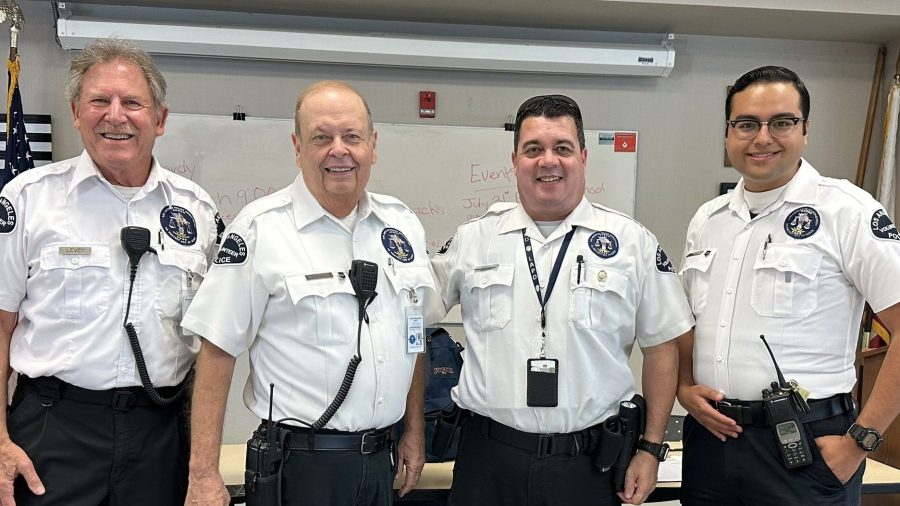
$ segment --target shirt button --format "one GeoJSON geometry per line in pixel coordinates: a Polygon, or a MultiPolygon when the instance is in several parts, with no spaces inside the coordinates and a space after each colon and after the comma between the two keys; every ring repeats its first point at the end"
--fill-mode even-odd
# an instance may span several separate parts
{"type": "Polygon", "coordinates": [[[729,294],[732,294],[734,290],[732,289],[734,288],[729,288],[725,291],[729,294]]]}
{"type": "Polygon", "coordinates": [[[379,398],[378,401],[379,404],[383,404],[384,400],[383,397],[381,398],[379,398]]]}
{"type": "Polygon", "coordinates": [[[785,260],[781,260],[780,262],[779,260],[779,266],[786,266],[786,262],[787,263],[785,260]]]}
{"type": "Polygon", "coordinates": [[[79,259],[76,257],[72,257],[74,258],[71,258],[70,262],[72,265],[76,265],[79,263],[79,259]]]}
{"type": "Polygon", "coordinates": [[[545,289],[546,287],[545,283],[540,283],[539,285],[541,289],[545,289]]]}
{"type": "Polygon", "coordinates": [[[720,354],[721,355],[717,355],[716,359],[718,362],[722,362],[723,358],[724,357],[720,354]]]}
{"type": "Polygon", "coordinates": [[[740,259],[740,255],[739,254],[735,254],[733,258],[736,260],[740,259]]]}
{"type": "Polygon", "coordinates": [[[482,286],[486,286],[487,284],[487,279],[483,278],[481,280],[481,284],[482,286]]]}
{"type": "Polygon", "coordinates": [[[727,322],[725,321],[721,321],[720,324],[721,327],[725,327],[727,326],[727,322]]]}
{"type": "Polygon", "coordinates": [[[383,356],[380,355],[378,358],[379,362],[384,363],[385,360],[383,356]]]}

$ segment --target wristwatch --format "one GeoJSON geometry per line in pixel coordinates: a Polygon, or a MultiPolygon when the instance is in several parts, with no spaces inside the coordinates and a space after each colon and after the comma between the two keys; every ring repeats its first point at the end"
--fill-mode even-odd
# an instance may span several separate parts
{"type": "Polygon", "coordinates": [[[847,432],[855,441],[860,448],[867,452],[875,451],[883,441],[882,435],[875,429],[864,427],[853,422],[847,432]]]}
{"type": "Polygon", "coordinates": [[[660,462],[664,462],[668,456],[670,448],[668,444],[664,442],[660,444],[651,442],[641,439],[638,443],[638,448],[651,454],[660,462]]]}

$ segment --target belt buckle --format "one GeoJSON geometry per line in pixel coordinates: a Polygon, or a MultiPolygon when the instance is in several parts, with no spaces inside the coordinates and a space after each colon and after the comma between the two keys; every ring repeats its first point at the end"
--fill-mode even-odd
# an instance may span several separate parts
{"type": "Polygon", "coordinates": [[[552,455],[553,445],[554,436],[546,434],[539,434],[537,444],[537,458],[541,459],[552,455]]]}
{"type": "Polygon", "coordinates": [[[367,445],[367,437],[376,435],[376,431],[372,430],[366,432],[361,435],[360,449],[360,453],[365,455],[373,453],[378,451],[378,447],[377,442],[373,442],[371,450],[367,445]]]}
{"type": "Polygon", "coordinates": [[[114,411],[130,411],[136,404],[137,397],[132,391],[124,390],[117,390],[113,392],[112,407],[114,411]]]}

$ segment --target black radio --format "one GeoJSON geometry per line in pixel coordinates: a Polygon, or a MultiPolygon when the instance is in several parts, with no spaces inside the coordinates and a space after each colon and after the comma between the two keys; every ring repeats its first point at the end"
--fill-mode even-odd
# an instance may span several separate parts
{"type": "Polygon", "coordinates": [[[284,453],[284,439],[287,431],[272,423],[272,399],[274,384],[270,384],[269,416],[266,424],[255,430],[247,444],[245,482],[246,505],[251,506],[276,506],[281,504],[281,471],[284,453]]]}
{"type": "Polygon", "coordinates": [[[759,335],[770,355],[774,364],[778,380],[771,383],[771,389],[762,389],[762,395],[766,413],[770,423],[774,430],[785,467],[789,469],[807,466],[812,463],[809,444],[798,417],[798,411],[808,412],[808,405],[799,391],[799,387],[794,381],[787,383],[764,336],[759,335]]]}

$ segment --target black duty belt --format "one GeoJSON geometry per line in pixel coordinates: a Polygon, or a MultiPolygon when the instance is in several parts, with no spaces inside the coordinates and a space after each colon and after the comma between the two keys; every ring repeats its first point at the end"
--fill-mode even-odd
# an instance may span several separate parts
{"type": "MultiPolygon", "coordinates": [[[[766,414],[763,401],[745,401],[726,399],[722,401],[712,403],[714,408],[720,413],[733,419],[739,425],[747,425],[761,427],[769,427],[769,421],[766,414]]],[[[807,413],[799,413],[800,422],[807,423],[812,422],[843,414],[853,409],[854,405],[850,394],[838,394],[828,398],[817,400],[808,400],[810,411],[807,413]]]]}
{"type": "Polygon", "coordinates": [[[330,430],[311,432],[306,428],[283,425],[279,426],[289,431],[285,441],[286,448],[296,450],[327,451],[354,451],[364,454],[369,454],[378,452],[389,447],[392,440],[392,432],[391,427],[355,432],[346,432],[330,430]]]}
{"type": "MultiPolygon", "coordinates": [[[[133,387],[103,390],[95,390],[87,389],[70,384],[55,377],[41,377],[33,378],[20,374],[17,381],[17,387],[29,388],[37,392],[43,402],[52,402],[61,399],[83,403],[107,406],[119,411],[127,411],[137,406],[156,406],[146,393],[143,387],[133,387]]],[[[171,396],[179,387],[162,387],[157,389],[160,394],[165,397],[171,396]]],[[[173,408],[180,403],[172,403],[173,408]]]]}
{"type": "Polygon", "coordinates": [[[510,446],[534,453],[539,458],[543,458],[561,454],[577,455],[591,450],[591,445],[599,439],[599,429],[591,428],[576,432],[560,434],[539,434],[521,431],[510,427],[473,412],[468,423],[472,423],[484,436],[510,446]]]}

